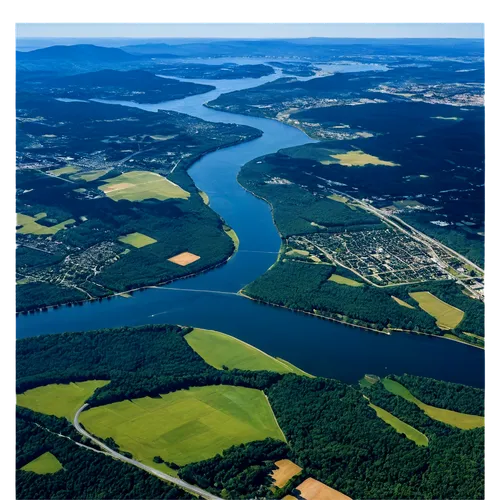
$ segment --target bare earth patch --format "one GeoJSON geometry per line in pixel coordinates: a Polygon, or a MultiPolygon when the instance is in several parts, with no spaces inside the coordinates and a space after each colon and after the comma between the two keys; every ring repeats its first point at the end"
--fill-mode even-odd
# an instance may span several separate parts
{"type": "Polygon", "coordinates": [[[271,475],[274,481],[274,486],[281,488],[286,485],[289,480],[296,475],[302,471],[302,468],[297,465],[291,461],[287,459],[276,461],[275,464],[279,469],[274,470],[271,475]]]}
{"type": "Polygon", "coordinates": [[[193,254],[189,252],[183,252],[181,253],[168,259],[171,262],[181,266],[186,266],[200,259],[200,256],[193,254]]]}
{"type": "Polygon", "coordinates": [[[312,478],[308,478],[297,487],[301,494],[300,496],[306,500],[351,500],[349,497],[338,491],[329,487],[326,485],[312,478]]]}

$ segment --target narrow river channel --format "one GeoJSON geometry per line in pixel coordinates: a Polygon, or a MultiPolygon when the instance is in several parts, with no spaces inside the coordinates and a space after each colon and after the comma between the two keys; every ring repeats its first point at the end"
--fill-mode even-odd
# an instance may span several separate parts
{"type": "Polygon", "coordinates": [[[17,318],[17,338],[43,334],[89,330],[128,325],[155,323],[172,323],[219,330],[243,340],[274,356],[278,356],[315,375],[336,378],[352,384],[368,372],[379,375],[408,373],[484,387],[484,351],[445,339],[405,334],[383,335],[351,327],[280,308],[262,305],[235,294],[238,290],[265,272],[276,259],[280,244],[280,237],[273,223],[269,206],[243,189],[236,180],[239,169],[248,161],[282,148],[313,142],[302,131],[273,120],[226,113],[202,106],[222,93],[255,86],[274,79],[275,75],[257,80],[199,80],[217,88],[209,93],[152,105],[113,101],[107,103],[139,107],[152,112],[160,109],[178,111],[210,121],[243,124],[262,130],[264,135],[256,140],[210,153],[194,164],[188,171],[198,187],[209,195],[211,207],[236,231],[240,240],[240,250],[223,266],[215,270],[156,289],[147,289],[127,299],[121,297],[69,308],[64,307],[17,318]]]}

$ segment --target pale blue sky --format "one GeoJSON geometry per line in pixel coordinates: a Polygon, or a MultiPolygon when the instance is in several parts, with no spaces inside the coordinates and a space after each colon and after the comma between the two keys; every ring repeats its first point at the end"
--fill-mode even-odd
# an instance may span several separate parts
{"type": "Polygon", "coordinates": [[[387,24],[357,24],[353,23],[331,24],[279,24],[275,23],[259,24],[239,24],[235,23],[219,24],[123,24],[97,23],[93,24],[47,23],[17,24],[17,37],[46,37],[97,38],[102,37],[127,38],[273,38],[331,37],[336,38],[484,38],[484,25],[479,23],[471,24],[446,23],[424,24],[395,23],[387,24]]]}

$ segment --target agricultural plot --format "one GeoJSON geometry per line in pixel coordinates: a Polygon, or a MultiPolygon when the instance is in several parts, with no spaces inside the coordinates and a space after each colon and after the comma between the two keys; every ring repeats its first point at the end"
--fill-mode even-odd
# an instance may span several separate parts
{"type": "Polygon", "coordinates": [[[21,470],[31,472],[38,474],[52,474],[57,472],[63,468],[62,464],[59,461],[52,453],[46,452],[41,455],[27,464],[21,468],[21,470]]]}
{"type": "Polygon", "coordinates": [[[100,170],[95,170],[83,173],[72,175],[71,174],[70,179],[75,180],[83,180],[87,182],[90,182],[98,179],[103,176],[108,172],[109,172],[109,169],[102,169],[100,170]]]}
{"type": "Polygon", "coordinates": [[[413,427],[407,424],[393,415],[389,412],[369,402],[369,406],[374,409],[378,417],[395,429],[398,433],[403,434],[409,439],[415,442],[419,446],[428,446],[428,438],[422,433],[413,427]]]}
{"type": "Polygon", "coordinates": [[[241,341],[231,336],[215,331],[196,328],[184,337],[193,350],[199,354],[206,362],[217,369],[222,369],[224,365],[230,369],[253,370],[251,371],[264,370],[274,371],[280,373],[295,373],[302,376],[305,373],[288,363],[277,359],[252,346],[241,341]]]}
{"type": "Polygon", "coordinates": [[[381,159],[377,157],[366,153],[360,150],[350,151],[345,153],[330,155],[333,159],[337,160],[340,165],[349,167],[358,166],[373,165],[392,166],[398,166],[399,164],[390,161],[386,161],[381,159]]]}
{"type": "Polygon", "coordinates": [[[55,176],[59,176],[67,174],[73,174],[79,171],[80,170],[79,168],[74,166],[68,165],[68,166],[57,169],[47,171],[48,174],[55,176]]]}
{"type": "Polygon", "coordinates": [[[332,274],[328,279],[328,281],[332,281],[339,284],[344,285],[356,287],[360,287],[364,286],[364,284],[360,282],[335,274],[332,274]]]}
{"type": "Polygon", "coordinates": [[[130,171],[110,179],[106,179],[104,184],[98,188],[115,201],[123,200],[136,201],[142,201],[148,199],[156,199],[161,201],[169,199],[188,199],[190,194],[179,186],[160,175],[152,172],[144,171],[130,171]]]}
{"type": "Polygon", "coordinates": [[[193,254],[189,252],[183,252],[170,258],[168,260],[173,263],[184,267],[200,259],[200,256],[193,254]]]}
{"type": "Polygon", "coordinates": [[[240,387],[219,385],[193,388],[162,395],[156,399],[147,397],[128,401],[124,401],[90,409],[81,414],[81,421],[90,432],[102,438],[112,437],[121,449],[131,453],[136,459],[152,466],[154,456],[159,456],[164,460],[181,465],[210,458],[231,446],[269,437],[284,441],[284,436],[276,421],[272,410],[264,394],[259,390],[240,387]]]}
{"type": "Polygon", "coordinates": [[[407,389],[403,385],[396,381],[385,378],[383,381],[384,388],[393,394],[402,397],[408,401],[414,403],[421,409],[431,418],[455,427],[466,430],[484,426],[484,417],[482,416],[466,414],[440,408],[425,404],[418,399],[407,389]]]}
{"type": "Polygon", "coordinates": [[[293,462],[287,459],[283,459],[275,462],[275,465],[279,468],[272,471],[271,475],[274,482],[274,486],[281,488],[287,484],[290,479],[301,472],[303,469],[293,462]]]}
{"type": "Polygon", "coordinates": [[[422,309],[430,315],[436,318],[436,325],[440,328],[444,330],[452,329],[459,325],[464,316],[464,312],[461,310],[452,306],[441,300],[429,292],[414,292],[409,295],[418,302],[421,309],[422,309]]]}
{"type": "Polygon", "coordinates": [[[28,408],[37,412],[60,417],[64,417],[72,421],[76,412],[95,391],[98,388],[105,385],[110,381],[100,380],[90,380],[88,381],[66,384],[52,384],[35,388],[17,395],[17,405],[28,408]]]}
{"type": "Polygon", "coordinates": [[[312,478],[308,478],[296,488],[300,493],[300,498],[307,500],[350,500],[350,498],[342,493],[312,478]]]}
{"type": "Polygon", "coordinates": [[[21,234],[49,235],[53,235],[61,230],[66,229],[66,226],[76,223],[75,219],[69,219],[60,223],[50,226],[46,226],[38,223],[37,221],[46,217],[47,213],[41,213],[37,214],[33,217],[21,213],[17,213],[17,225],[18,226],[17,232],[21,234]]]}
{"type": "Polygon", "coordinates": [[[125,235],[127,236],[122,236],[117,239],[122,242],[128,244],[136,248],[141,248],[152,244],[158,241],[148,236],[141,233],[136,232],[132,233],[125,235]]]}

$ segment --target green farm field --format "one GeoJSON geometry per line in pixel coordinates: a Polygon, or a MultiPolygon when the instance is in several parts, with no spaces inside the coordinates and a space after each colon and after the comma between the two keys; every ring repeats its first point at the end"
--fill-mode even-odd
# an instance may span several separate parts
{"type": "Polygon", "coordinates": [[[265,370],[274,371],[280,373],[295,373],[302,376],[306,373],[287,362],[282,361],[267,354],[260,350],[233,337],[220,332],[196,328],[184,337],[193,350],[199,354],[208,364],[218,369],[222,369],[223,365],[230,369],[253,370],[251,371],[265,370]]]}
{"type": "Polygon", "coordinates": [[[448,304],[429,292],[414,292],[409,295],[418,302],[421,309],[422,309],[430,315],[436,318],[436,323],[439,328],[446,330],[456,328],[462,320],[464,316],[464,312],[463,311],[448,304]]]}
{"type": "Polygon", "coordinates": [[[73,219],[69,219],[53,226],[46,226],[38,223],[37,221],[46,217],[47,213],[41,213],[37,214],[33,217],[21,213],[17,213],[17,226],[22,226],[17,229],[17,233],[24,234],[47,235],[54,235],[59,231],[65,229],[67,225],[71,225],[77,222],[73,219]]]}
{"type": "Polygon", "coordinates": [[[106,174],[109,170],[110,169],[103,169],[99,170],[96,170],[83,173],[76,174],[70,176],[70,179],[75,180],[83,180],[87,182],[90,182],[98,179],[106,174]]]}
{"type": "Polygon", "coordinates": [[[63,468],[62,465],[56,457],[50,452],[46,452],[41,455],[27,464],[21,468],[21,470],[31,472],[38,474],[52,474],[57,472],[63,468]]]}
{"type": "Polygon", "coordinates": [[[48,174],[55,176],[60,176],[66,174],[73,174],[79,171],[80,170],[79,168],[74,166],[68,165],[68,166],[57,169],[47,171],[48,174]]]}
{"type": "Polygon", "coordinates": [[[360,282],[335,274],[332,274],[327,280],[332,281],[339,284],[344,285],[355,287],[360,287],[364,286],[364,284],[360,282]]]}
{"type": "Polygon", "coordinates": [[[190,194],[179,186],[160,175],[152,172],[144,171],[130,171],[110,179],[106,179],[104,184],[98,188],[115,201],[123,200],[136,201],[142,201],[148,199],[166,200],[171,198],[188,199],[190,194]]]}
{"type": "Polygon", "coordinates": [[[284,436],[276,421],[272,410],[263,392],[259,390],[232,386],[219,385],[192,388],[162,395],[156,399],[148,397],[115,403],[91,409],[81,414],[81,421],[88,431],[101,438],[112,437],[121,449],[132,453],[135,459],[156,467],[152,459],[158,455],[164,460],[181,465],[210,458],[231,446],[256,440],[262,440],[268,437],[284,441],[284,436]]]}
{"type": "Polygon", "coordinates": [[[141,248],[152,244],[158,241],[148,236],[138,232],[134,232],[136,233],[132,233],[125,235],[127,236],[122,236],[117,239],[122,242],[128,244],[136,248],[141,248]]]}
{"type": "Polygon", "coordinates": [[[389,412],[369,402],[370,407],[375,410],[377,416],[389,425],[393,427],[398,433],[403,434],[409,439],[415,442],[419,446],[428,446],[428,438],[422,433],[413,427],[407,424],[393,415],[389,412]]]}
{"type": "Polygon", "coordinates": [[[484,417],[482,416],[466,414],[440,408],[425,404],[418,399],[407,389],[403,385],[396,381],[385,378],[382,381],[385,389],[392,393],[405,399],[415,404],[421,409],[431,418],[455,427],[466,430],[480,427],[484,427],[484,417]]]}
{"type": "Polygon", "coordinates": [[[31,389],[21,394],[17,394],[17,405],[28,408],[37,412],[60,417],[64,417],[72,421],[76,412],[95,391],[98,388],[106,385],[110,381],[100,380],[91,380],[87,381],[67,384],[52,384],[31,389]]]}

